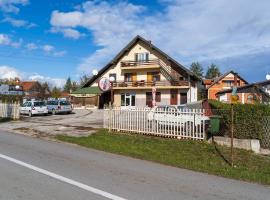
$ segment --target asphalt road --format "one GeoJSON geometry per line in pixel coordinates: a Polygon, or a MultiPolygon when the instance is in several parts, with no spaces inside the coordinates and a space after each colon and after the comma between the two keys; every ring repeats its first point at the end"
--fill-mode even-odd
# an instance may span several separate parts
{"type": "Polygon", "coordinates": [[[28,200],[65,200],[72,199],[76,200],[97,199],[136,199],[141,200],[145,199],[149,200],[154,199],[168,200],[173,199],[182,199],[186,200],[193,199],[217,200],[226,199],[248,200],[253,199],[269,199],[270,195],[270,187],[238,181],[223,178],[162,165],[149,162],[83,148],[76,146],[13,134],[0,131],[0,199],[9,200],[25,199],[28,200]]]}

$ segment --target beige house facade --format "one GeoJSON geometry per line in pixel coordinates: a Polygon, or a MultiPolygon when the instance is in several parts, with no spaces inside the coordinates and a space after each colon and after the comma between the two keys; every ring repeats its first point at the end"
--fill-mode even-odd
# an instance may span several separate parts
{"type": "Polygon", "coordinates": [[[113,80],[110,91],[106,92],[113,95],[104,94],[106,99],[101,100],[100,102],[105,104],[111,101],[114,106],[131,107],[129,106],[143,107],[147,106],[151,107],[153,102],[153,95],[152,91],[156,90],[156,105],[178,105],[187,103],[197,101],[198,84],[200,84],[200,80],[190,71],[156,47],[150,42],[139,36],[136,36],[113,60],[100,70],[98,74],[90,79],[85,85],[84,87],[97,87],[100,79],[104,77],[113,80]]]}

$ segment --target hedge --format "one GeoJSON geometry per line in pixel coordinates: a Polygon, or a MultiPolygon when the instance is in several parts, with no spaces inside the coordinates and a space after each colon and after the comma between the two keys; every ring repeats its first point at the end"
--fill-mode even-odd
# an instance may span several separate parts
{"type": "Polygon", "coordinates": [[[0,94],[0,102],[6,102],[10,103],[17,102],[22,102],[23,97],[21,96],[23,95],[8,95],[0,94]]]}
{"type": "MultiPolygon", "coordinates": [[[[261,104],[235,104],[234,107],[234,137],[240,139],[259,139],[261,142],[264,137],[265,132],[264,134],[262,119],[267,116],[270,116],[270,106],[261,104]]],[[[210,100],[209,103],[212,109],[212,112],[217,115],[220,115],[222,118],[221,123],[222,121],[221,130],[224,135],[230,135],[231,119],[231,105],[229,104],[222,103],[218,101],[214,101],[210,100]]]]}

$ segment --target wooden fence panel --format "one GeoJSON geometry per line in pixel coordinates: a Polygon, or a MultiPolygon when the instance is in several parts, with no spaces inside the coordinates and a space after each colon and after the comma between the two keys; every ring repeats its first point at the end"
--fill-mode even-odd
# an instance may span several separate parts
{"type": "Polygon", "coordinates": [[[20,117],[20,105],[18,104],[4,103],[0,103],[0,118],[4,118],[19,119],[20,117]]]}

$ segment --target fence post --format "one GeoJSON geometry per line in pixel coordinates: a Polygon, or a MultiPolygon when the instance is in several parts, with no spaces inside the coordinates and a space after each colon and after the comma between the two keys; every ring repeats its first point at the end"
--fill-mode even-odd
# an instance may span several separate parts
{"type": "Polygon", "coordinates": [[[112,106],[110,101],[109,106],[109,121],[108,119],[109,125],[109,132],[111,132],[111,128],[112,116],[112,106]]]}

